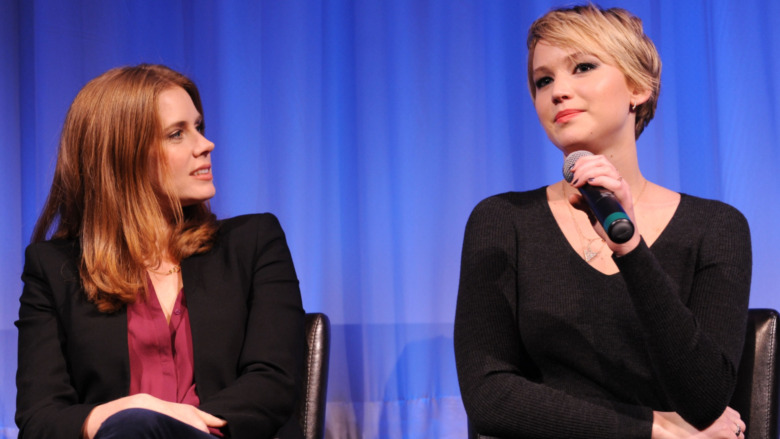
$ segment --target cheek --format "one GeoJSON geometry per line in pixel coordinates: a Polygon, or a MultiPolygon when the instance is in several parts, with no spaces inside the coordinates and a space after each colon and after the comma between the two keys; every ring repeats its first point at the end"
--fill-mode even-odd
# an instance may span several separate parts
{"type": "Polygon", "coordinates": [[[600,83],[597,89],[601,95],[610,100],[613,104],[625,102],[627,106],[630,99],[630,92],[621,77],[616,78],[606,79],[600,83]]]}
{"type": "Polygon", "coordinates": [[[536,97],[533,102],[539,120],[543,123],[546,119],[545,115],[549,110],[547,105],[545,105],[544,101],[538,93],[537,93],[536,97]]]}
{"type": "Polygon", "coordinates": [[[169,152],[164,156],[163,160],[165,160],[164,166],[159,166],[159,178],[161,183],[166,182],[170,188],[180,188],[187,176],[182,174],[186,172],[186,161],[175,154],[169,152]]]}
{"type": "Polygon", "coordinates": [[[186,164],[186,157],[181,155],[170,152],[166,156],[166,162],[168,169],[170,173],[174,178],[178,176],[185,170],[186,164]]]}

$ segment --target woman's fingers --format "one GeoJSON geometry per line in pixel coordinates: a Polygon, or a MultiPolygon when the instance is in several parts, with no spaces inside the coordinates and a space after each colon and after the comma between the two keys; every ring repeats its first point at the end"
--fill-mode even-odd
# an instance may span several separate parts
{"type": "Polygon", "coordinates": [[[573,176],[571,185],[579,189],[586,184],[596,187],[601,187],[612,193],[634,226],[634,235],[627,241],[620,243],[612,242],[602,228],[595,220],[589,208],[582,202],[571,197],[569,201],[580,210],[586,212],[597,234],[604,240],[615,255],[620,256],[628,253],[637,247],[641,240],[635,216],[630,185],[620,174],[615,166],[605,157],[600,155],[580,157],[571,169],[573,176]]]}
{"type": "Polygon", "coordinates": [[[580,187],[586,184],[603,187],[613,192],[617,195],[625,190],[628,186],[612,163],[607,160],[604,156],[597,155],[580,157],[571,169],[573,174],[572,185],[576,187],[580,187]]]}
{"type": "Polygon", "coordinates": [[[190,425],[197,429],[209,433],[208,429],[209,425],[201,414],[206,414],[203,412],[191,405],[174,403],[169,403],[171,412],[166,414],[180,421],[190,425]]]}
{"type": "Polygon", "coordinates": [[[225,426],[228,423],[225,420],[198,409],[196,409],[198,415],[204,423],[208,426],[217,428],[225,426]]]}
{"type": "Polygon", "coordinates": [[[189,425],[201,431],[209,433],[208,429],[209,425],[201,414],[207,415],[213,418],[218,419],[190,405],[165,401],[147,394],[147,399],[143,401],[143,405],[141,407],[156,411],[171,417],[189,425]]]}
{"type": "Polygon", "coordinates": [[[709,427],[703,431],[701,437],[706,438],[731,439],[737,438],[744,439],[745,435],[746,425],[737,411],[730,407],[727,408],[718,420],[709,427]]]}

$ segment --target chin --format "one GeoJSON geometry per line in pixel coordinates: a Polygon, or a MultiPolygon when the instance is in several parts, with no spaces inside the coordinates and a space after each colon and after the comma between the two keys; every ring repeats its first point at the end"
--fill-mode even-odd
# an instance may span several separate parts
{"type": "Polygon", "coordinates": [[[592,145],[592,138],[586,138],[582,136],[560,136],[551,140],[558,149],[567,154],[574,151],[581,150],[589,150],[592,145]]]}
{"type": "Polygon", "coordinates": [[[180,199],[180,204],[181,202],[182,207],[186,207],[191,206],[209,201],[214,196],[214,192],[207,196],[201,196],[188,198],[184,198],[180,199]]]}

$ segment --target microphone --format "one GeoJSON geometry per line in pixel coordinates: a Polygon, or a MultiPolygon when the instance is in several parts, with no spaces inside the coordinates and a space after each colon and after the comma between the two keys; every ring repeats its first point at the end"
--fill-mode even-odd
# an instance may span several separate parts
{"type": "MultiPolygon", "coordinates": [[[[610,240],[618,244],[626,242],[634,235],[634,226],[613,193],[602,187],[586,184],[578,189],[589,206],[591,211],[605,230],[610,240]]],[[[563,167],[563,174],[566,181],[571,183],[573,176],[570,170],[580,157],[594,155],[587,151],[581,150],[573,152],[566,157],[563,167]]]]}

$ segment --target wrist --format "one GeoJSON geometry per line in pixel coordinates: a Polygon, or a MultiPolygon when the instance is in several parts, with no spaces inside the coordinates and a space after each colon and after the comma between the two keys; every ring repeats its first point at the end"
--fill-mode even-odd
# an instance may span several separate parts
{"type": "Polygon", "coordinates": [[[664,425],[666,420],[661,416],[659,412],[653,411],[653,417],[652,428],[651,439],[667,439],[669,436],[664,425]]]}
{"type": "Polygon", "coordinates": [[[124,397],[95,406],[90,412],[84,422],[82,429],[82,438],[90,439],[95,436],[105,420],[114,414],[126,409],[135,408],[149,408],[152,397],[147,394],[138,394],[124,397]]]}
{"type": "Polygon", "coordinates": [[[637,249],[642,243],[642,237],[637,231],[632,238],[628,241],[622,244],[616,244],[610,241],[608,241],[609,246],[613,253],[613,258],[620,258],[625,256],[637,249]]]}

